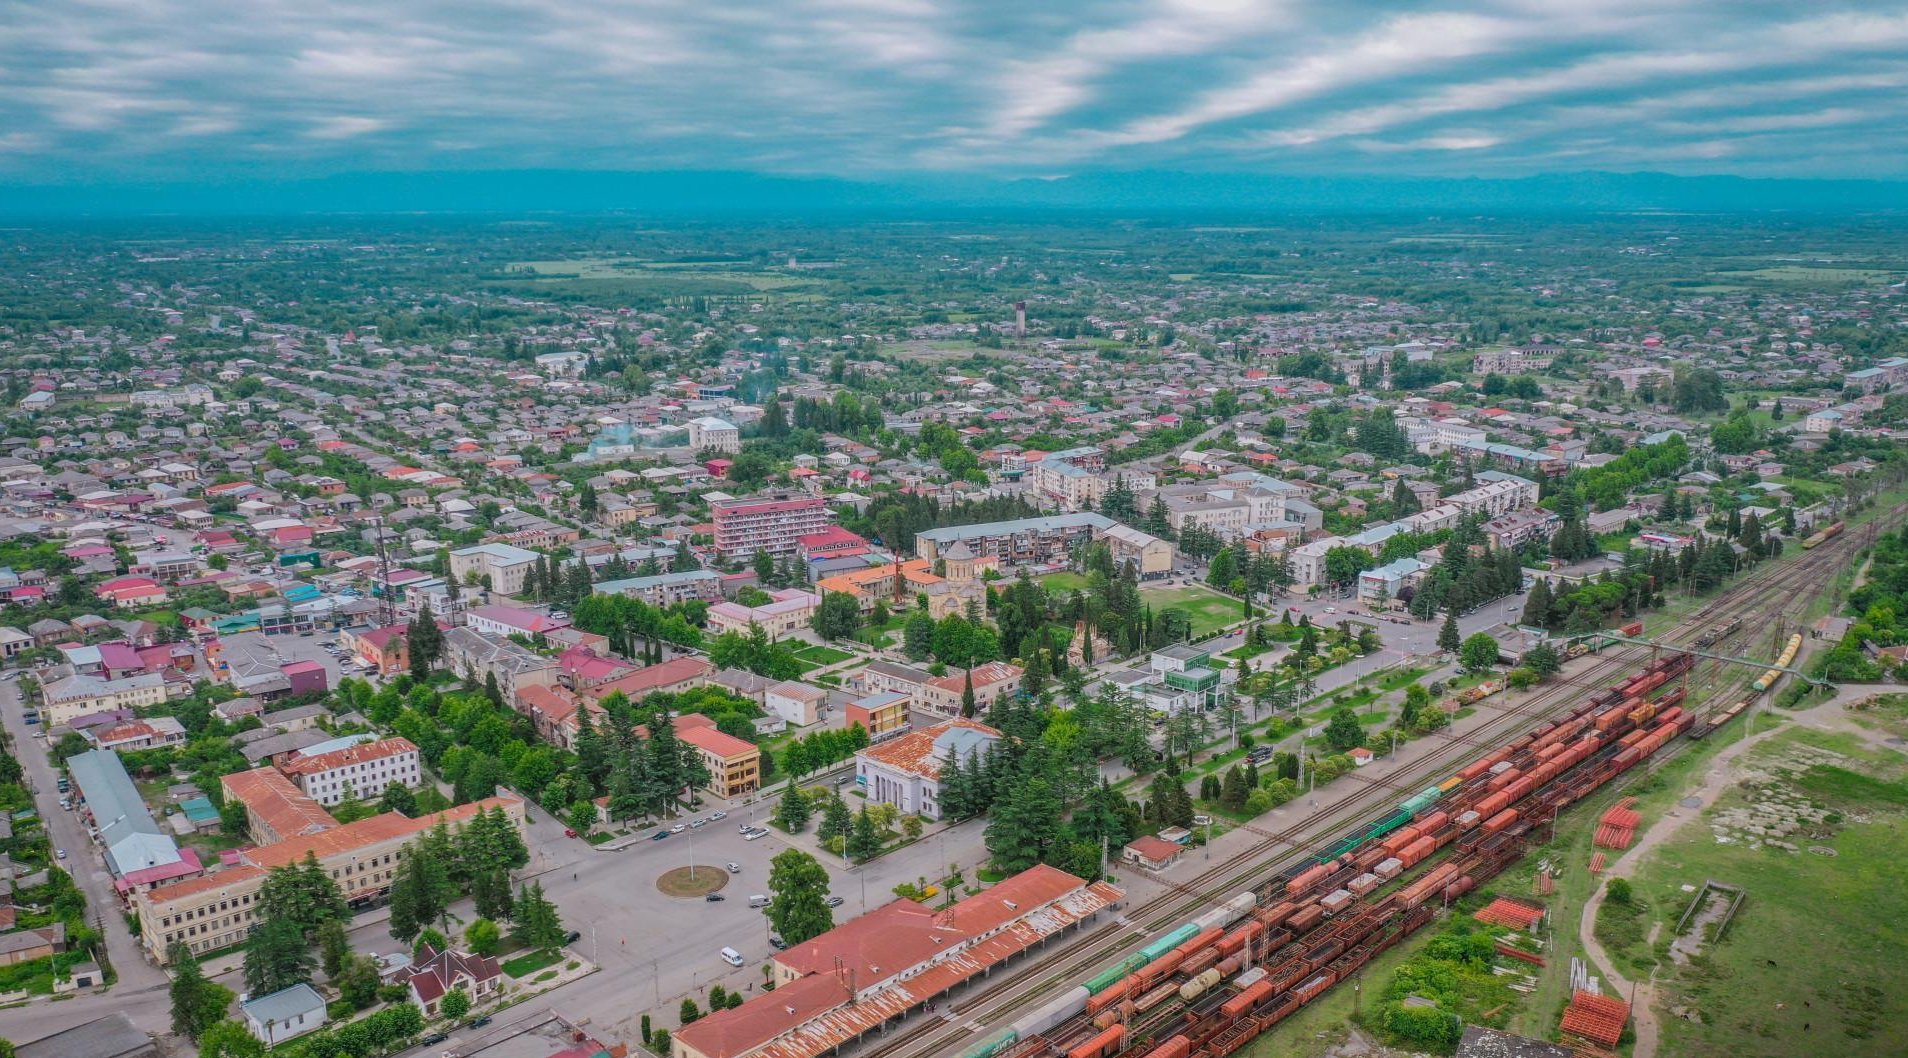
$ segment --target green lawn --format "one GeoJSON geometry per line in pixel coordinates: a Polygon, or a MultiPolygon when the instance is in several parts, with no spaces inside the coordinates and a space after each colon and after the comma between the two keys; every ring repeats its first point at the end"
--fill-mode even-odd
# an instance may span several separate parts
{"type": "Polygon", "coordinates": [[[796,656],[801,661],[820,667],[834,664],[852,658],[854,654],[832,647],[813,645],[794,652],[796,656]]]}
{"type": "Polygon", "coordinates": [[[1846,1056],[1900,1054],[1898,1026],[1908,1019],[1908,966],[1899,955],[1908,945],[1908,891],[1898,884],[1899,851],[1908,833],[1901,757],[1868,753],[1852,739],[1796,729],[1756,748],[1752,759],[1780,771],[1766,794],[1742,784],[1730,789],[1705,816],[1774,796],[1799,797],[1837,814],[1790,840],[1806,849],[1832,849],[1832,855],[1749,847],[1745,841],[1717,842],[1706,825],[1689,826],[1645,861],[1634,880],[1641,916],[1616,915],[1598,931],[1626,941],[1619,956],[1632,974],[1651,966],[1676,1003],[1696,1009],[1701,1020],[1664,1019],[1664,1055],[1831,1053],[1846,1056]],[[1706,878],[1743,886],[1749,895],[1725,938],[1682,967],[1667,958],[1667,944],[1691,896],[1684,886],[1700,886],[1706,878]],[[1841,753],[1854,771],[1831,765],[1798,766],[1795,755],[1818,749],[1841,753]],[[1656,944],[1646,942],[1649,927],[1661,923],[1656,944]]]}
{"type": "Polygon", "coordinates": [[[560,950],[536,951],[502,963],[501,968],[504,973],[512,977],[520,978],[560,962],[564,957],[560,950]]]}
{"type": "Polygon", "coordinates": [[[1242,620],[1244,615],[1243,603],[1202,586],[1194,585],[1180,588],[1162,589],[1141,588],[1141,599],[1156,611],[1174,607],[1184,611],[1191,617],[1193,637],[1197,638],[1242,620]]]}
{"type": "Polygon", "coordinates": [[[1083,575],[1071,572],[1056,572],[1040,578],[1042,585],[1050,592],[1069,592],[1077,590],[1085,590],[1088,585],[1088,579],[1083,575]]]}

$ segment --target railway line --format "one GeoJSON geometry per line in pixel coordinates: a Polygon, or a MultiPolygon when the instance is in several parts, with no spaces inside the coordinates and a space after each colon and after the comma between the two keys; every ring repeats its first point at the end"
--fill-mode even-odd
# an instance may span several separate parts
{"type": "MultiPolygon", "coordinates": [[[[1681,708],[1685,687],[1646,701],[1634,701],[1638,678],[1657,676],[1649,691],[1690,673],[1695,658],[1683,653],[1664,661],[1661,650],[1710,638],[1708,645],[1736,638],[1745,630],[1742,615],[1772,606],[1783,613],[1826,586],[1831,571],[1856,540],[1873,540],[1874,524],[1841,540],[1832,535],[1796,558],[1750,574],[1677,623],[1651,647],[1625,645],[1600,651],[1570,677],[1504,709],[1471,732],[1436,737],[1441,745],[1400,774],[1382,781],[1374,777],[1330,802],[1313,821],[1278,831],[1243,827],[1262,839],[1247,856],[1209,868],[1140,908],[1128,907],[1133,925],[1111,935],[1075,934],[1059,946],[1057,960],[1041,964],[1042,986],[1021,986],[1033,968],[999,975],[958,999],[962,1013],[902,1026],[862,1053],[870,1058],[933,1053],[972,1037],[978,1024],[1000,1025],[1018,1010],[1042,1004],[1014,1024],[1041,1028],[1025,1037],[1016,1029],[999,1029],[968,1050],[965,1058],[1039,1058],[1050,1054],[1078,1058],[1106,1058],[1154,1042],[1158,1027],[1176,1014],[1196,1022],[1231,1005],[1233,1027],[1199,1038],[1178,1034],[1146,1053],[1146,1058],[1221,1058],[1346,975],[1319,971],[1299,981],[1273,976],[1269,963],[1292,942],[1268,951],[1279,924],[1265,924],[1258,898],[1310,872],[1325,870],[1325,880],[1359,882],[1365,893],[1391,892],[1374,903],[1347,887],[1326,893],[1307,890],[1315,901],[1344,892],[1352,913],[1334,917],[1333,942],[1320,941],[1305,966],[1316,970],[1317,954],[1338,945],[1332,960],[1355,959],[1358,966],[1430,920],[1424,904],[1397,895],[1440,892],[1464,879],[1465,892],[1518,858],[1532,829],[1640,760],[1646,760],[1700,723],[1693,712],[1681,708]],[[1511,732],[1530,722],[1540,725],[1521,739],[1471,762],[1497,769],[1553,730],[1594,728],[1600,736],[1635,737],[1629,746],[1616,741],[1569,752],[1580,757],[1508,801],[1445,840],[1465,839],[1458,852],[1412,882],[1401,856],[1386,857],[1399,865],[1388,879],[1362,869],[1355,878],[1339,878],[1349,866],[1373,867],[1384,861],[1359,864],[1403,829],[1415,829],[1428,802],[1413,805],[1420,798],[1465,790],[1464,770],[1398,805],[1398,810],[1371,824],[1350,822],[1448,769],[1466,752],[1502,745],[1511,732]],[[1115,1026],[1085,1018],[1092,995],[1065,986],[1134,944],[1131,930],[1158,938],[1089,981],[1099,981],[1144,955],[1136,966],[1154,965],[1163,941],[1179,954],[1173,972],[1145,981],[1115,1026]],[[1215,917],[1228,917],[1245,897],[1251,897],[1259,933],[1235,938],[1215,917]],[[1618,671],[1634,669],[1647,656],[1644,673],[1600,693],[1556,722],[1547,721],[1618,671]],[[1278,871],[1277,863],[1289,850],[1323,849],[1278,871]],[[1504,815],[1534,798],[1541,810],[1533,816],[1504,815]],[[1269,1020],[1254,1012],[1275,997],[1280,1012],[1269,1020]],[[1209,937],[1220,929],[1221,939],[1182,953],[1180,947],[1209,937]],[[1617,766],[1614,761],[1645,742],[1650,747],[1617,766]],[[1601,728],[1598,710],[1621,718],[1601,728]],[[1594,785],[1568,776],[1598,775],[1594,785]],[[1180,995],[1202,980],[1198,994],[1180,995]],[[1574,771],[1595,756],[1590,770],[1574,771]],[[1241,998],[1257,996],[1240,1009],[1241,998]]],[[[1561,735],[1543,748],[1559,760],[1561,735]]],[[[1443,851],[1443,843],[1425,851],[1417,835],[1418,854],[1443,851]]],[[[1905,503],[1889,513],[1895,519],[1908,510],[1905,503]]],[[[1701,720],[1707,728],[1728,720],[1701,720]]]]}

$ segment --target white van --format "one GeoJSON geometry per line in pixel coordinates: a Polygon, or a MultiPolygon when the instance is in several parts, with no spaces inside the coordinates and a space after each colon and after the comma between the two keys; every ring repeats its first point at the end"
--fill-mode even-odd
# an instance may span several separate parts
{"type": "Polygon", "coordinates": [[[737,951],[730,947],[725,947],[720,950],[720,955],[723,960],[734,967],[741,967],[744,963],[744,957],[737,951]]]}
{"type": "Polygon", "coordinates": [[[751,895],[749,899],[749,908],[759,908],[768,906],[771,902],[769,897],[765,895],[751,895]]]}

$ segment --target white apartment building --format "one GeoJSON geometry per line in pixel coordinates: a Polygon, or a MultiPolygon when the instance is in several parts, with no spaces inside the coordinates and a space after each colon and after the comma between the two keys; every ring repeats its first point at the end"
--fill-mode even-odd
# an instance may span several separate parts
{"type": "Polygon", "coordinates": [[[279,765],[279,769],[310,798],[327,807],[354,799],[376,799],[393,781],[412,789],[422,784],[418,748],[406,738],[394,738],[330,748],[339,740],[314,746],[294,754],[279,765]]]}
{"type": "Polygon", "coordinates": [[[687,425],[690,448],[698,452],[709,450],[732,454],[739,452],[741,446],[739,428],[726,420],[711,416],[706,416],[689,420],[687,425]]]}
{"type": "Polygon", "coordinates": [[[494,542],[450,551],[450,574],[462,584],[469,583],[487,584],[490,590],[507,595],[514,595],[520,592],[532,563],[540,560],[541,556],[536,552],[509,544],[494,542]]]}

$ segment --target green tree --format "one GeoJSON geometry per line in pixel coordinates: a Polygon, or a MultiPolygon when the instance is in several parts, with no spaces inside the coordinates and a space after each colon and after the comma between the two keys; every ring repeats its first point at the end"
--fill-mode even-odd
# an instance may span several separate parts
{"type": "Polygon", "coordinates": [[[1460,660],[1465,667],[1474,671],[1486,671],[1496,665],[1499,654],[1499,646],[1496,640],[1487,633],[1478,632],[1465,639],[1460,650],[1460,660]]]}
{"type": "Polygon", "coordinates": [[[818,837],[825,844],[838,838],[845,839],[852,828],[853,821],[852,814],[841,798],[831,793],[823,806],[822,819],[816,831],[818,837]]]}
{"type": "Polygon", "coordinates": [[[1547,642],[1539,642],[1524,653],[1520,663],[1541,678],[1548,678],[1560,671],[1562,662],[1556,650],[1547,642]]]}
{"type": "Polygon", "coordinates": [[[455,1022],[465,1017],[471,1010],[471,997],[463,987],[459,986],[446,993],[440,1003],[440,1012],[446,1020],[455,1022]]]}
{"type": "Polygon", "coordinates": [[[1528,627],[1543,628],[1549,625],[1553,600],[1547,577],[1537,577],[1527,597],[1521,616],[1521,623],[1528,627]]]}
{"type": "Polygon", "coordinates": [[[444,913],[449,901],[451,883],[447,865],[440,857],[414,843],[403,850],[390,887],[390,907],[389,926],[392,936],[409,943],[424,928],[437,920],[444,913]]]}
{"type": "Polygon", "coordinates": [[[246,943],[243,971],[247,992],[253,996],[262,996],[277,992],[296,984],[310,982],[316,965],[305,935],[296,922],[279,918],[266,918],[251,934],[246,943]]]}
{"type": "Polygon", "coordinates": [[[679,1007],[679,1024],[686,1027],[700,1019],[702,1013],[693,997],[684,997],[679,1007]]]}
{"type": "Polygon", "coordinates": [[[904,651],[911,660],[920,661],[925,660],[932,656],[935,627],[934,620],[927,611],[917,609],[910,613],[903,626],[904,651]]]}
{"type": "Polygon", "coordinates": [[[406,643],[412,677],[419,680],[426,680],[442,654],[443,646],[443,634],[427,601],[421,605],[416,615],[406,628],[406,643]]]}
{"type": "Polygon", "coordinates": [[[379,799],[379,811],[384,812],[398,812],[408,817],[414,818],[419,814],[416,796],[411,789],[400,782],[389,782],[379,799]]]}
{"type": "Polygon", "coordinates": [[[321,866],[313,853],[308,851],[303,860],[295,864],[272,868],[259,890],[257,912],[262,919],[291,921],[307,940],[315,940],[318,928],[326,922],[349,919],[348,906],[337,884],[321,866]]]}
{"type": "Polygon", "coordinates": [[[856,815],[851,829],[846,839],[845,850],[848,856],[858,862],[864,863],[879,854],[882,848],[882,843],[879,832],[865,805],[856,815]]]}
{"type": "Polygon", "coordinates": [[[812,810],[807,798],[794,788],[791,782],[791,787],[783,796],[777,807],[774,821],[788,833],[801,833],[807,826],[812,810]]]}
{"type": "Polygon", "coordinates": [[[1437,644],[1440,649],[1447,652],[1455,652],[1459,650],[1462,644],[1461,635],[1454,613],[1447,612],[1445,619],[1440,629],[1437,640],[1437,644]]]}
{"type": "Polygon", "coordinates": [[[831,641],[850,638],[860,629],[861,617],[859,605],[855,597],[843,592],[830,591],[825,593],[811,621],[812,626],[816,633],[831,641]]]}
{"type": "Polygon", "coordinates": [[[827,931],[833,927],[832,910],[827,905],[828,873],[813,856],[799,849],[787,848],[772,858],[768,883],[771,899],[766,913],[775,931],[789,944],[797,944],[827,931]]]}
{"type": "Polygon", "coordinates": [[[528,947],[537,950],[553,950],[563,945],[566,935],[557,908],[545,895],[540,882],[533,882],[526,888],[520,886],[515,903],[515,922],[518,934],[528,947]]]}
{"type": "Polygon", "coordinates": [[[324,923],[316,932],[320,954],[320,964],[327,978],[334,979],[339,975],[351,953],[351,949],[343,921],[333,920],[324,923]]]}
{"type": "Polygon", "coordinates": [[[485,918],[477,918],[465,931],[465,941],[469,950],[478,955],[495,955],[501,946],[501,932],[495,922],[485,918]]]}
{"type": "Polygon", "coordinates": [[[1010,874],[1046,861],[1063,836],[1064,805],[1052,779],[1036,767],[1029,767],[1010,796],[1001,798],[991,808],[984,840],[996,868],[1010,874]]]}
{"type": "Polygon", "coordinates": [[[1324,733],[1327,743],[1336,751],[1342,753],[1363,745],[1365,741],[1365,732],[1356,715],[1349,707],[1341,706],[1333,711],[1324,733]]]}
{"type": "Polygon", "coordinates": [[[230,990],[206,978],[196,959],[185,944],[175,941],[168,948],[168,959],[173,968],[170,989],[172,1030],[177,1034],[196,1041],[212,1026],[223,1019],[234,997],[230,990]]]}
{"type": "Polygon", "coordinates": [[[376,1002],[380,983],[378,965],[370,956],[354,955],[348,959],[341,972],[333,981],[340,995],[356,1009],[363,1010],[376,1002]]]}
{"type": "Polygon", "coordinates": [[[265,1045],[253,1035],[245,1025],[238,1021],[229,1019],[220,1021],[206,1028],[199,1039],[199,1058],[263,1058],[266,1052],[265,1045]]]}

